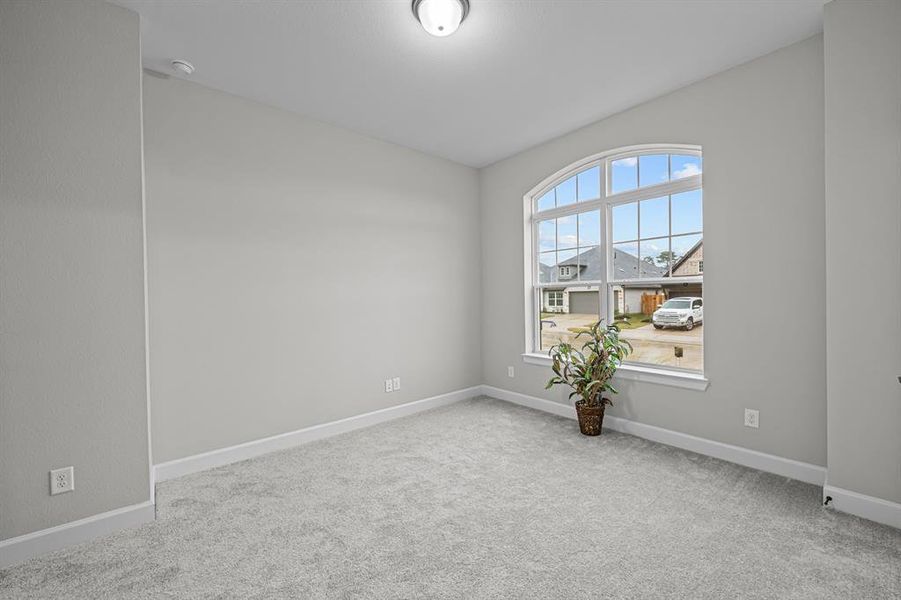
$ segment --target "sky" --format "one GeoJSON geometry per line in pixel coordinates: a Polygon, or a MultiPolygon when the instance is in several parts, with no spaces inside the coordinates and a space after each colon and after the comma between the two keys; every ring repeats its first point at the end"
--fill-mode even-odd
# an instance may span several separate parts
{"type": "MultiPolygon", "coordinates": [[[[703,228],[702,190],[692,191],[614,206],[612,210],[612,241],[618,250],[643,258],[658,259],[661,252],[671,250],[678,259],[700,240],[703,228]]],[[[702,169],[701,158],[696,156],[659,154],[625,158],[611,163],[611,194],[618,193],[699,174],[702,169]]],[[[600,210],[539,222],[539,247],[541,263],[551,265],[571,258],[584,249],[601,244],[600,210]]],[[[596,166],[565,180],[540,198],[537,205],[538,211],[600,197],[600,168],[596,166]]]]}

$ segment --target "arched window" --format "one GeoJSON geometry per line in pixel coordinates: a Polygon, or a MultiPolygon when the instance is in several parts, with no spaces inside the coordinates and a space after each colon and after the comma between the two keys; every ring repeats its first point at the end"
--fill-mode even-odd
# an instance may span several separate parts
{"type": "Polygon", "coordinates": [[[527,356],[546,356],[548,348],[562,340],[573,341],[577,333],[598,320],[617,324],[635,349],[628,363],[654,371],[662,369],[697,375],[703,372],[703,238],[702,157],[700,147],[683,145],[647,145],[620,149],[586,158],[549,177],[525,196],[529,230],[526,236],[527,272],[527,356]]]}

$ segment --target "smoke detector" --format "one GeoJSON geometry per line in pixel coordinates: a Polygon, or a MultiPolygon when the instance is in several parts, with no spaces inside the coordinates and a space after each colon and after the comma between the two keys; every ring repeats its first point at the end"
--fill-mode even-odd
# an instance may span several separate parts
{"type": "Polygon", "coordinates": [[[195,67],[189,62],[185,60],[179,59],[175,59],[170,62],[172,69],[180,74],[185,75],[191,75],[195,71],[195,67]]]}

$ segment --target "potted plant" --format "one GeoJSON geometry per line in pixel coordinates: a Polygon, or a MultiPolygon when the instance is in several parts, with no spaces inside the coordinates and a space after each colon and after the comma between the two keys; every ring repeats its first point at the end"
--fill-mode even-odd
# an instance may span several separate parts
{"type": "Polygon", "coordinates": [[[581,433],[592,437],[601,433],[605,407],[612,404],[611,400],[603,396],[604,392],[618,393],[610,384],[611,379],[623,360],[632,350],[631,344],[626,340],[620,338],[620,329],[615,325],[604,326],[600,320],[587,330],[577,334],[576,339],[586,334],[589,338],[578,350],[574,344],[562,342],[550,348],[549,355],[553,361],[552,368],[555,375],[547,381],[546,390],[555,385],[566,385],[573,389],[568,398],[579,397],[575,404],[581,433]]]}

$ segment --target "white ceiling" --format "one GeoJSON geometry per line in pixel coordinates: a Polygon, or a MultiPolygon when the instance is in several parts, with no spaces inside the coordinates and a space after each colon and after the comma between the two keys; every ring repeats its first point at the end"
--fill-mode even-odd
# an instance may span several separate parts
{"type": "Polygon", "coordinates": [[[299,0],[295,1],[175,0],[114,0],[141,14],[145,67],[168,72],[171,58],[185,58],[197,66],[192,81],[472,166],[481,167],[589,123],[822,31],[822,0],[627,0],[583,1],[471,0],[471,14],[455,34],[446,38],[430,37],[415,20],[408,0],[299,0]]]}

